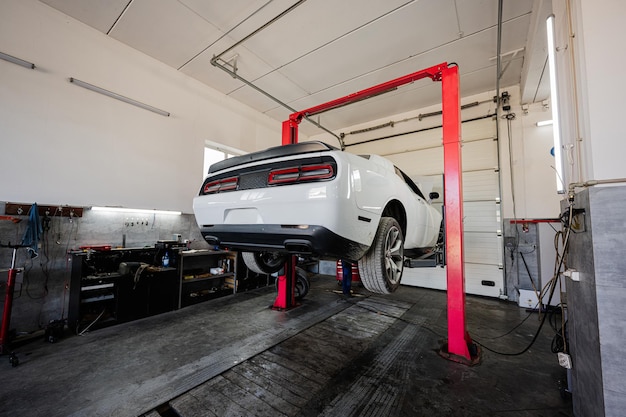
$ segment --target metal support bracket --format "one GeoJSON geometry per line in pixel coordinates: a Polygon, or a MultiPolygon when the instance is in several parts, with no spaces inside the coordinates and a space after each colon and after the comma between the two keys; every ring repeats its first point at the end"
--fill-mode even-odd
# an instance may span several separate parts
{"type": "Polygon", "coordinates": [[[237,70],[238,72],[237,61],[239,56],[238,54],[234,54],[231,58],[227,59],[222,59],[215,56],[213,57],[212,62],[218,59],[224,63],[224,64],[232,69],[233,77],[234,78],[236,78],[237,70]]]}

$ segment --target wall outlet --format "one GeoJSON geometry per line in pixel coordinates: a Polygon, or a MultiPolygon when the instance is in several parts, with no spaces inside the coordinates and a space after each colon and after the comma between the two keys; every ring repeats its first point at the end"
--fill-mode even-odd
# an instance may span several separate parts
{"type": "Polygon", "coordinates": [[[567,269],[567,270],[563,272],[563,275],[570,278],[573,281],[580,281],[580,273],[574,269],[567,269]]]}
{"type": "Polygon", "coordinates": [[[572,364],[570,355],[562,352],[560,352],[556,355],[558,356],[558,361],[560,366],[565,368],[568,369],[572,369],[572,364]]]}

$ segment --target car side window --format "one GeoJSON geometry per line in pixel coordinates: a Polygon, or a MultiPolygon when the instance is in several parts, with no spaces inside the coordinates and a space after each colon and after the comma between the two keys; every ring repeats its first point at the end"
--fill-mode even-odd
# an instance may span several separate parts
{"type": "Polygon", "coordinates": [[[423,199],[427,199],[425,197],[419,188],[411,179],[411,178],[398,168],[399,167],[394,166],[396,174],[401,178],[404,180],[404,181],[413,192],[418,195],[423,199]]]}

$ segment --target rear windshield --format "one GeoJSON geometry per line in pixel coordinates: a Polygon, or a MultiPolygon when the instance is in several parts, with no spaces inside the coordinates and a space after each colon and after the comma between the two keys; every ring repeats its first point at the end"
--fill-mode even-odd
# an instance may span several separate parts
{"type": "Polygon", "coordinates": [[[209,169],[209,173],[213,173],[242,164],[291,155],[325,151],[334,150],[338,149],[321,141],[312,141],[273,147],[268,149],[234,157],[212,164],[209,169]]]}

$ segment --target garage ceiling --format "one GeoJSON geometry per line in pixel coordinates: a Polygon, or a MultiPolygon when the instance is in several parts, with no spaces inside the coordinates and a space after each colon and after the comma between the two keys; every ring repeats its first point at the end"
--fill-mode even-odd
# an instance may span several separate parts
{"type": "MultiPolygon", "coordinates": [[[[456,62],[460,68],[462,97],[496,89],[498,17],[498,0],[209,0],[40,0],[50,6],[133,48],[138,50],[281,122],[292,112],[211,64],[211,57],[221,54],[222,63],[236,64],[238,75],[297,110],[304,109],[442,62],[456,62]],[[282,13],[281,17],[264,26],[282,13]]],[[[545,36],[543,23],[551,7],[550,0],[504,0],[502,10],[502,67],[501,86],[522,85],[522,100],[527,103],[544,100],[548,95],[545,36]]],[[[441,86],[426,79],[376,98],[322,114],[319,122],[327,128],[334,130],[439,103],[441,86]]],[[[301,126],[302,133],[310,135],[322,132],[317,127],[305,122],[301,126]]]]}

